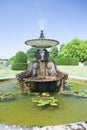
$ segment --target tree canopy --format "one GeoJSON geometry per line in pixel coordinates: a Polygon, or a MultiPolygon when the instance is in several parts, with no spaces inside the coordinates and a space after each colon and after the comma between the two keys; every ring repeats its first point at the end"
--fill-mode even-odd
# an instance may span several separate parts
{"type": "Polygon", "coordinates": [[[27,50],[26,54],[28,59],[29,58],[35,58],[35,54],[37,50],[38,49],[33,47],[29,49],[30,50],[27,50]]]}
{"type": "Polygon", "coordinates": [[[78,59],[80,60],[78,61],[87,61],[87,42],[86,41],[75,38],[76,39],[74,39],[67,44],[65,44],[62,48],[59,53],[59,57],[70,58],[74,57],[78,59]]]}
{"type": "Polygon", "coordinates": [[[57,46],[53,46],[55,47],[52,47],[49,53],[49,56],[51,60],[55,58],[57,58],[58,54],[58,50],[57,46]]]}

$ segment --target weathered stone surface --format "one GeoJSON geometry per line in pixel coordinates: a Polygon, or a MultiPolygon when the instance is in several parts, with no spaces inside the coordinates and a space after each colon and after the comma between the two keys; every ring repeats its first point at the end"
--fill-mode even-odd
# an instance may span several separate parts
{"type": "Polygon", "coordinates": [[[83,121],[85,122],[80,122],[63,125],[53,126],[42,126],[44,127],[40,126],[39,127],[37,126],[22,126],[10,125],[0,124],[0,130],[87,130],[87,121],[83,121]]]}

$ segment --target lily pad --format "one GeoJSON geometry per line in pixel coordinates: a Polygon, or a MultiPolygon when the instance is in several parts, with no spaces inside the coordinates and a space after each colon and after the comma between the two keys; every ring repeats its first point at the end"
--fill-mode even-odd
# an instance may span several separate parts
{"type": "Polygon", "coordinates": [[[75,91],[77,92],[73,92],[73,95],[77,97],[86,98],[87,98],[87,93],[84,91],[75,91]]]}
{"type": "Polygon", "coordinates": [[[32,98],[32,101],[35,103],[39,102],[38,101],[38,99],[32,98]]]}
{"type": "Polygon", "coordinates": [[[4,94],[3,93],[0,97],[1,102],[2,101],[6,100],[11,99],[14,97],[14,93],[8,92],[4,94]]]}
{"type": "Polygon", "coordinates": [[[59,104],[55,103],[50,103],[51,106],[57,106],[59,104]]]}
{"type": "Polygon", "coordinates": [[[44,106],[48,105],[53,106],[57,106],[57,104],[58,100],[53,97],[48,96],[50,97],[46,96],[42,96],[38,97],[32,98],[32,101],[38,105],[36,106],[44,106]]]}
{"type": "Polygon", "coordinates": [[[72,95],[73,91],[65,90],[59,94],[62,94],[67,96],[68,95],[72,95]]]}

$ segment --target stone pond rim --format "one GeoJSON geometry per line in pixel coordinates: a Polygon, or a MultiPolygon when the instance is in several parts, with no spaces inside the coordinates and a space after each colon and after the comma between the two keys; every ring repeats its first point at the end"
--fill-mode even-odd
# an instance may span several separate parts
{"type": "Polygon", "coordinates": [[[40,48],[49,48],[55,46],[59,44],[59,41],[51,39],[46,39],[44,35],[43,30],[41,30],[40,37],[37,39],[33,39],[25,41],[25,44],[33,47],[40,48]]]}

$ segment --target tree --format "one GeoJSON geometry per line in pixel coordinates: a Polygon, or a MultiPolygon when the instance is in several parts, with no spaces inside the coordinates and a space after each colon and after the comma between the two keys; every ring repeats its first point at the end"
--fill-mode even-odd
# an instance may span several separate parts
{"type": "Polygon", "coordinates": [[[87,46],[86,41],[75,38],[76,39],[74,39],[67,44],[63,46],[60,52],[59,53],[59,57],[70,58],[74,57],[78,59],[80,60],[78,61],[86,61],[87,59],[87,46]]]}
{"type": "Polygon", "coordinates": [[[11,68],[14,70],[26,70],[27,68],[27,57],[25,53],[23,51],[19,51],[19,53],[18,51],[14,57],[14,61],[11,68]]]}
{"type": "Polygon", "coordinates": [[[37,50],[38,49],[33,47],[31,48],[26,52],[27,58],[31,58],[29,59],[34,58],[35,58],[35,54],[37,50]]]}
{"type": "Polygon", "coordinates": [[[60,47],[60,52],[62,49],[65,45],[63,42],[60,47]]]}
{"type": "Polygon", "coordinates": [[[16,56],[12,56],[9,60],[9,62],[11,65],[14,61],[14,57],[16,56]]]}
{"type": "Polygon", "coordinates": [[[53,46],[55,47],[52,47],[49,54],[49,58],[52,60],[56,58],[57,58],[58,54],[58,50],[57,46],[53,46]]]}

